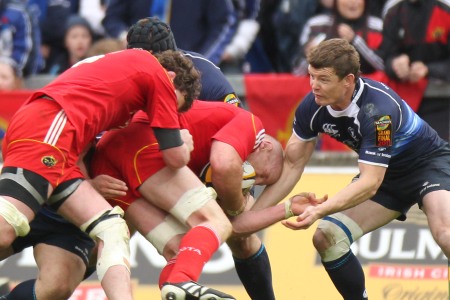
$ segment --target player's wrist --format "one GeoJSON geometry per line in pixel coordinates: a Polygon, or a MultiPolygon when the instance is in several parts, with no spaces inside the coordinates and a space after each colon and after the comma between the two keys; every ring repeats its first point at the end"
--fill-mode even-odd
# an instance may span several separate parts
{"type": "Polygon", "coordinates": [[[249,197],[249,195],[244,196],[245,200],[243,202],[241,206],[238,210],[230,210],[226,209],[225,211],[228,216],[230,216],[234,217],[239,215],[245,210],[249,197]]]}
{"type": "Polygon", "coordinates": [[[288,219],[294,216],[296,216],[295,215],[292,210],[292,203],[291,199],[284,201],[285,217],[285,219],[288,219]]]}

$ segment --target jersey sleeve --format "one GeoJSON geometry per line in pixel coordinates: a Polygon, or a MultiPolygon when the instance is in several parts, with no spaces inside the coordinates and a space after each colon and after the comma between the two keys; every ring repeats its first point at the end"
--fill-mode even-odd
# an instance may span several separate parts
{"type": "Polygon", "coordinates": [[[238,153],[243,161],[247,158],[246,157],[258,147],[264,138],[265,134],[265,130],[260,119],[254,115],[246,111],[238,114],[211,138],[231,145],[238,153]]]}
{"type": "Polygon", "coordinates": [[[162,68],[153,76],[153,91],[148,93],[149,95],[147,101],[147,112],[150,122],[150,127],[164,128],[169,129],[180,128],[177,107],[177,98],[175,92],[175,88],[170,79],[166,71],[162,68]]]}
{"type": "Polygon", "coordinates": [[[394,141],[396,132],[399,127],[402,120],[401,110],[397,103],[390,99],[389,95],[381,97],[384,100],[378,98],[369,105],[373,105],[371,113],[367,113],[361,114],[361,131],[362,141],[359,153],[359,162],[388,167],[392,154],[394,141]]]}

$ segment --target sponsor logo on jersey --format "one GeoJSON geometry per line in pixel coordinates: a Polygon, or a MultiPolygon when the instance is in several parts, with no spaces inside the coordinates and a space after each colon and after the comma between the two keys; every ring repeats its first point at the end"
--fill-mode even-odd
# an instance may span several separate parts
{"type": "Polygon", "coordinates": [[[239,106],[240,102],[240,101],[235,94],[229,94],[224,98],[224,102],[227,103],[237,106],[239,106]]]}
{"type": "Polygon", "coordinates": [[[54,157],[50,155],[51,156],[45,156],[41,158],[41,162],[46,166],[48,167],[52,167],[56,165],[57,161],[54,157]]]}
{"type": "Polygon", "coordinates": [[[376,145],[378,147],[383,147],[392,146],[392,123],[391,116],[389,115],[383,115],[385,116],[380,116],[376,118],[375,123],[376,145]]]}
{"type": "Polygon", "coordinates": [[[324,132],[327,134],[329,134],[331,136],[336,136],[339,132],[336,128],[335,130],[336,124],[325,123],[322,127],[324,132]]]}

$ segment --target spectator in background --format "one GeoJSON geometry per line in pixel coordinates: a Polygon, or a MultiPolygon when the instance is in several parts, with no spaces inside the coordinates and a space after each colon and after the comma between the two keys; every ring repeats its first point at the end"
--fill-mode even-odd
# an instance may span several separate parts
{"type": "Polygon", "coordinates": [[[108,36],[121,39],[126,46],[126,35],[129,27],[141,19],[151,16],[157,16],[171,27],[178,46],[183,49],[200,53],[217,65],[219,64],[225,47],[229,42],[232,35],[230,32],[235,21],[233,5],[231,0],[210,0],[196,1],[174,0],[169,1],[161,0],[137,0],[133,1],[125,0],[110,0],[102,23],[108,36]]]}
{"type": "MultiPolygon", "coordinates": [[[[22,79],[19,74],[20,73],[18,69],[15,61],[9,57],[0,56],[0,91],[9,91],[13,90],[20,89],[22,85],[22,79]]],[[[3,138],[3,136],[0,137],[3,138]]]]}
{"type": "Polygon", "coordinates": [[[284,72],[288,73],[292,72],[295,57],[297,57],[300,50],[298,39],[307,20],[312,16],[320,14],[327,13],[331,10],[334,0],[280,0],[273,15],[271,17],[271,21],[273,22],[275,38],[278,51],[278,56],[277,54],[275,64],[278,72],[284,72]]]}
{"type": "Polygon", "coordinates": [[[93,33],[89,23],[84,18],[77,15],[72,15],[67,21],[65,28],[64,43],[65,47],[65,51],[61,53],[56,57],[54,62],[49,67],[47,73],[51,75],[57,75],[62,73],[76,63],[87,57],[87,53],[93,42],[93,33]]]}
{"type": "Polygon", "coordinates": [[[393,0],[367,0],[366,3],[366,4],[371,15],[376,16],[382,18],[382,12],[387,2],[391,1],[393,0]]]}
{"type": "Polygon", "coordinates": [[[224,73],[241,73],[244,71],[252,72],[251,66],[245,66],[245,61],[249,65],[248,61],[246,57],[255,40],[257,37],[260,27],[257,18],[260,7],[260,0],[233,0],[237,21],[234,26],[232,31],[233,35],[230,42],[226,47],[222,55],[220,67],[224,73]],[[243,70],[243,66],[247,68],[247,70],[243,70]]]}
{"type": "Polygon", "coordinates": [[[120,40],[112,38],[103,38],[93,43],[92,45],[87,52],[86,57],[88,57],[100,55],[112,52],[123,50],[123,44],[120,40]]]}
{"type": "Polygon", "coordinates": [[[73,14],[78,14],[78,0],[28,0],[30,5],[33,5],[37,7],[39,12],[39,16],[38,20],[41,33],[41,47],[40,51],[47,67],[40,71],[46,73],[49,65],[53,64],[54,59],[62,52],[64,52],[64,38],[65,28],[64,24],[66,24],[68,18],[73,14]]]}
{"type": "Polygon", "coordinates": [[[0,2],[0,13],[1,17],[0,26],[0,55],[9,57],[15,61],[20,76],[27,76],[38,72],[43,66],[43,60],[40,53],[40,30],[37,24],[37,10],[25,0],[4,0],[0,2]]]}
{"type": "MultiPolygon", "coordinates": [[[[431,80],[438,80],[450,83],[450,50],[450,6],[448,1],[432,0],[401,0],[386,10],[386,14],[384,19],[383,40],[380,50],[385,62],[385,72],[390,78],[407,83],[414,83],[424,78],[431,80]]],[[[450,141],[450,98],[424,96],[418,110],[419,116],[431,125],[443,139],[450,141]]]]}
{"type": "Polygon", "coordinates": [[[89,22],[97,40],[105,36],[105,31],[103,26],[102,21],[105,15],[107,4],[105,0],[79,0],[79,15],[85,18],[89,22]]]}
{"type": "Polygon", "coordinates": [[[367,0],[335,0],[330,14],[321,14],[313,17],[308,20],[303,29],[300,39],[300,46],[301,48],[298,60],[294,68],[293,73],[297,75],[306,75],[308,66],[306,58],[311,49],[323,40],[334,38],[343,38],[352,44],[360,54],[361,60],[361,70],[363,74],[370,74],[377,70],[384,71],[383,59],[375,53],[382,41],[382,31],[383,23],[381,18],[375,16],[369,15],[367,0]]]}

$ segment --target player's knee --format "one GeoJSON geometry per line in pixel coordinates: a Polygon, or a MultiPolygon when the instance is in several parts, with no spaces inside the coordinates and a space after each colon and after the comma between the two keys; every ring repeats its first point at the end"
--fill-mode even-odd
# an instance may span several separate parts
{"type": "Polygon", "coordinates": [[[179,247],[182,236],[183,235],[178,235],[169,241],[164,248],[162,254],[164,258],[168,261],[172,259],[177,255],[179,251],[179,247]]]}
{"type": "Polygon", "coordinates": [[[0,214],[2,221],[0,221],[0,229],[2,234],[0,236],[0,249],[5,249],[9,247],[16,237],[21,236],[27,235],[30,230],[29,222],[26,216],[22,213],[11,203],[4,198],[5,197],[0,196],[0,214]]]}
{"type": "Polygon", "coordinates": [[[318,228],[314,233],[313,238],[313,244],[316,250],[320,253],[324,251],[331,246],[330,242],[328,241],[327,237],[322,230],[318,228]]]}
{"type": "Polygon", "coordinates": [[[179,242],[181,238],[188,230],[187,226],[183,224],[171,215],[169,213],[162,222],[145,234],[145,238],[155,247],[159,254],[164,256],[167,260],[174,257],[178,251],[179,242]]]}
{"type": "Polygon", "coordinates": [[[217,195],[214,189],[202,186],[187,191],[183,194],[174,207],[169,211],[179,222],[188,226],[188,227],[192,227],[209,220],[212,216],[207,213],[207,209],[205,209],[210,201],[216,199],[217,195]]]}
{"type": "Polygon", "coordinates": [[[256,234],[253,234],[249,236],[239,237],[231,237],[227,240],[227,244],[229,247],[234,257],[244,259],[253,256],[261,247],[262,243],[256,234]]]}
{"type": "Polygon", "coordinates": [[[450,228],[448,228],[444,226],[440,226],[437,228],[431,228],[431,232],[436,242],[444,252],[447,255],[450,251],[450,228]]]}
{"type": "Polygon", "coordinates": [[[350,218],[341,213],[336,213],[321,220],[315,233],[313,239],[313,244],[320,254],[323,261],[326,262],[336,260],[349,252],[351,244],[362,236],[363,232],[359,225],[350,218]]]}
{"type": "Polygon", "coordinates": [[[0,238],[0,250],[4,250],[8,249],[16,238],[16,233],[12,226],[8,224],[2,224],[0,227],[0,233],[1,231],[0,238]]]}
{"type": "Polygon", "coordinates": [[[91,238],[103,240],[103,246],[101,254],[97,261],[97,274],[101,282],[105,274],[110,267],[118,265],[123,265],[129,272],[130,270],[129,262],[130,256],[129,241],[130,237],[127,225],[123,217],[123,210],[119,207],[115,206],[112,210],[95,217],[81,226],[81,229],[89,234],[91,238]]]}
{"type": "Polygon", "coordinates": [[[223,241],[231,235],[232,230],[231,223],[215,200],[217,195],[214,189],[210,187],[201,186],[188,191],[182,196],[174,207],[169,211],[171,215],[175,216],[178,221],[186,225],[190,228],[203,224],[207,224],[214,229],[222,240],[223,241]]]}

